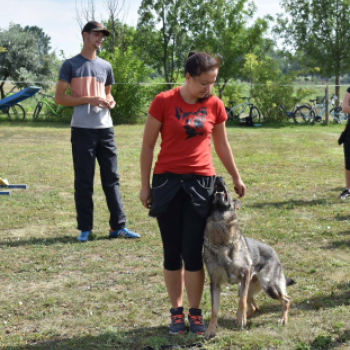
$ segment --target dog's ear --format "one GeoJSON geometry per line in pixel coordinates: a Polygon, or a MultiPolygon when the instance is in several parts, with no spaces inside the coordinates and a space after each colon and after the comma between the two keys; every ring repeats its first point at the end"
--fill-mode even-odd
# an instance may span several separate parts
{"type": "Polygon", "coordinates": [[[233,202],[235,210],[238,210],[242,208],[241,202],[238,200],[234,199],[233,202]]]}

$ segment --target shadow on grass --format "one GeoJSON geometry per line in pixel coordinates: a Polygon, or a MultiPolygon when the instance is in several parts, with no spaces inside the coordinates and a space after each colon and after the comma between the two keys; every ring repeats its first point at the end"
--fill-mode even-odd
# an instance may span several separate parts
{"type": "Polygon", "coordinates": [[[325,335],[320,335],[315,338],[308,348],[308,349],[312,350],[321,349],[335,349],[340,347],[343,348],[344,344],[348,344],[350,340],[350,330],[345,330],[335,338],[329,335],[323,336],[325,335]]]}
{"type": "MultiPolygon", "coordinates": [[[[287,288],[290,289],[288,293],[292,300],[291,299],[290,313],[297,312],[312,311],[330,308],[335,308],[341,306],[350,306],[350,282],[343,282],[338,284],[334,288],[335,292],[327,293],[320,293],[304,300],[293,300],[293,287],[287,288]]],[[[247,328],[249,329],[252,325],[255,327],[263,326],[271,322],[270,320],[259,320],[259,317],[264,314],[277,313],[279,318],[282,312],[282,306],[277,300],[267,299],[263,304],[259,305],[259,310],[249,318],[247,328]]],[[[218,323],[219,326],[233,330],[239,330],[235,323],[235,315],[232,315],[232,318],[219,318],[218,323]]]]}
{"type": "Polygon", "coordinates": [[[317,199],[308,201],[304,200],[292,200],[279,202],[257,203],[253,204],[249,204],[245,205],[248,207],[257,208],[271,208],[288,209],[292,209],[298,207],[312,206],[321,205],[327,205],[330,203],[325,199],[317,199]]]}
{"type": "Polygon", "coordinates": [[[0,247],[7,247],[30,246],[48,246],[58,244],[88,244],[94,241],[101,240],[114,240],[116,239],[111,239],[107,236],[103,237],[98,237],[95,239],[88,242],[80,242],[76,239],[78,235],[73,237],[71,236],[66,236],[50,238],[35,238],[23,240],[16,240],[0,241],[0,247]]]}
{"type": "Polygon", "coordinates": [[[339,192],[340,195],[340,191],[341,193],[344,189],[344,186],[338,186],[340,187],[333,188],[331,191],[339,192]]]}
{"type": "Polygon", "coordinates": [[[27,120],[23,122],[13,121],[14,122],[4,121],[0,120],[0,127],[4,127],[5,126],[10,128],[13,127],[19,127],[19,126],[35,128],[43,128],[47,127],[49,128],[66,129],[71,129],[70,122],[66,122],[48,121],[38,121],[32,122],[34,121],[27,120]]]}
{"type": "MultiPolygon", "coordinates": [[[[341,241],[337,241],[333,242],[327,246],[322,249],[335,249],[350,248],[350,240],[339,240],[341,241]]],[[[347,232],[347,234],[350,234],[350,232],[347,232]]]]}
{"type": "Polygon", "coordinates": [[[235,128],[251,130],[272,129],[278,129],[283,128],[301,126],[298,124],[283,122],[266,122],[260,123],[256,122],[253,124],[258,124],[259,126],[253,125],[255,126],[241,125],[240,125],[239,121],[227,121],[226,124],[226,128],[235,128]]]}
{"type": "Polygon", "coordinates": [[[109,332],[101,334],[97,336],[88,335],[80,337],[66,338],[56,338],[44,340],[26,339],[27,345],[11,346],[4,346],[0,348],[3,350],[24,350],[28,349],[47,350],[104,350],[108,349],[119,350],[146,350],[185,349],[206,349],[203,346],[204,340],[190,334],[175,336],[169,335],[167,327],[151,327],[149,328],[137,328],[130,331],[122,332],[109,332]]]}
{"type": "Polygon", "coordinates": [[[350,216],[349,214],[345,215],[343,215],[337,214],[334,218],[334,220],[339,221],[346,221],[350,220],[350,216]]]}
{"type": "MultiPolygon", "coordinates": [[[[313,127],[325,127],[334,126],[337,132],[339,128],[337,124],[330,123],[329,125],[322,124],[318,124],[312,125],[303,123],[295,124],[296,123],[281,121],[283,122],[262,122],[262,126],[253,126],[239,125],[239,121],[227,121],[226,124],[226,128],[237,128],[250,130],[257,129],[255,130],[262,129],[272,129],[293,128],[304,128],[309,129],[313,127]]],[[[256,122],[255,124],[260,124],[256,122]]]]}
{"type": "MultiPolygon", "coordinates": [[[[55,129],[53,128],[62,129],[71,129],[71,117],[67,118],[69,119],[63,120],[56,120],[36,121],[26,120],[22,122],[16,121],[0,120],[0,127],[20,127],[18,126],[37,128],[46,128],[44,127],[55,129]]],[[[142,124],[138,123],[136,124],[128,124],[138,126],[142,124]]],[[[120,124],[114,123],[114,127],[118,126],[120,124]]]]}
{"type": "Polygon", "coordinates": [[[295,308],[299,310],[320,310],[330,308],[335,308],[341,306],[350,306],[350,282],[342,282],[344,283],[337,284],[334,289],[336,291],[326,294],[320,293],[304,300],[292,303],[291,309],[295,308]]]}

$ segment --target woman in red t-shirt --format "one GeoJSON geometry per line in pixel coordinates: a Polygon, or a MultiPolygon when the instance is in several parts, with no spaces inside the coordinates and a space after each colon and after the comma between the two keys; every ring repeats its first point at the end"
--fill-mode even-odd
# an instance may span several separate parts
{"type": "Polygon", "coordinates": [[[196,334],[204,334],[206,329],[199,306],[203,291],[205,277],[202,256],[203,241],[206,219],[210,212],[212,198],[214,190],[215,173],[211,153],[211,138],[212,136],[216,153],[232,178],[236,193],[242,198],[245,194],[245,187],[236,168],[231,149],[226,136],[225,122],[227,118],[224,106],[221,100],[209,94],[218,74],[219,61],[207,54],[190,52],[185,67],[185,83],[181,86],[157,95],[151,104],[145,126],[141,157],[141,166],[142,186],[140,192],[140,199],[143,205],[150,210],[150,215],[157,218],[162,238],[164,254],[164,279],[172,307],[170,311],[171,315],[170,334],[186,333],[186,329],[182,304],[183,300],[183,288],[185,284],[189,305],[189,313],[188,318],[190,330],[196,334]],[[161,148],[153,171],[152,188],[150,182],[154,148],[159,132],[161,136],[161,148]]]}

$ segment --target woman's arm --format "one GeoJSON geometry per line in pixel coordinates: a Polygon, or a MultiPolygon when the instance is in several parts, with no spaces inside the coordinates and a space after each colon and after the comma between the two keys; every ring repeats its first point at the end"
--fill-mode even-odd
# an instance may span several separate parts
{"type": "Polygon", "coordinates": [[[149,114],[148,114],[145,126],[142,146],[140,158],[141,174],[141,188],[139,196],[140,199],[145,208],[149,209],[151,207],[152,201],[150,181],[151,169],[152,169],[153,155],[155,144],[157,140],[161,127],[162,123],[157,120],[149,114]]]}
{"type": "Polygon", "coordinates": [[[225,123],[223,122],[214,126],[212,134],[215,150],[219,158],[229,174],[231,175],[234,185],[235,190],[239,197],[240,198],[244,196],[246,191],[246,188],[240,177],[239,173],[234,161],[231,148],[228,142],[225,127],[225,123]]]}
{"type": "Polygon", "coordinates": [[[345,92],[344,98],[342,104],[342,112],[349,114],[350,114],[350,94],[349,92],[345,92]]]}

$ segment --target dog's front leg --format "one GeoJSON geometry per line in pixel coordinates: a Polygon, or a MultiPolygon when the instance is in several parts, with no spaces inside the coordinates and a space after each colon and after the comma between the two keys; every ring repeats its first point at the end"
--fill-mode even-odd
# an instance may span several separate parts
{"type": "Polygon", "coordinates": [[[219,304],[220,300],[221,287],[219,282],[211,280],[210,284],[211,298],[212,309],[211,314],[211,319],[209,325],[205,334],[205,338],[208,339],[215,337],[216,328],[218,319],[219,304]]]}
{"type": "Polygon", "coordinates": [[[247,320],[246,314],[247,304],[247,300],[249,288],[250,278],[250,269],[245,270],[242,274],[240,290],[239,296],[240,295],[239,305],[237,315],[236,323],[238,327],[242,329],[246,326],[247,320]]]}

